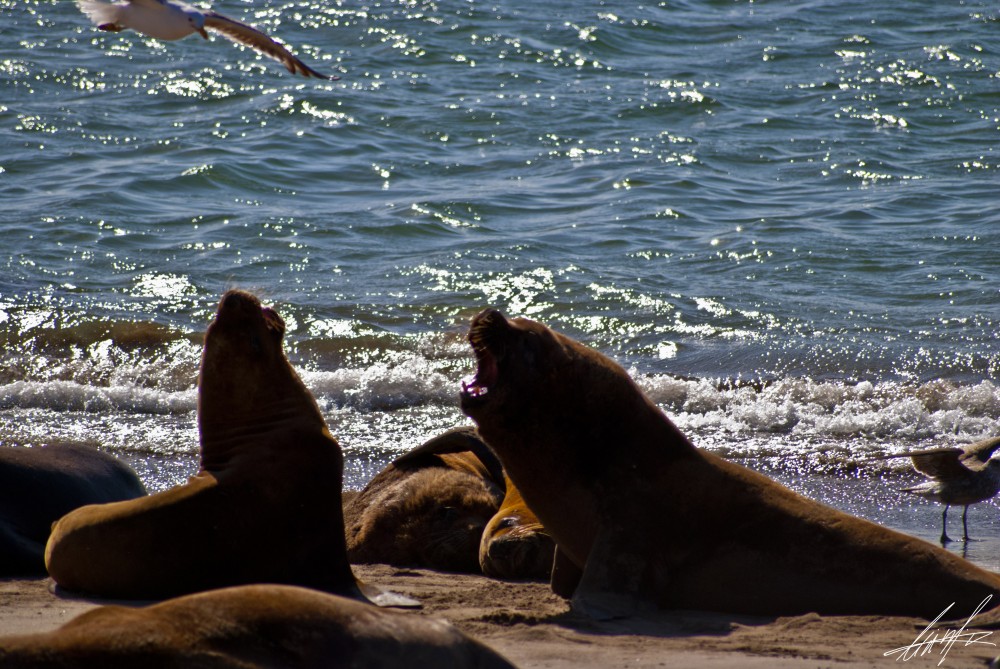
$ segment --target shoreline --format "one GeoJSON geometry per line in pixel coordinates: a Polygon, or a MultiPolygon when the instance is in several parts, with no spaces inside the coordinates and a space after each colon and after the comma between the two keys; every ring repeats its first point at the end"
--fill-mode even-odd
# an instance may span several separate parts
{"type": "MultiPolygon", "coordinates": [[[[883,616],[821,616],[815,613],[774,618],[687,611],[669,611],[653,615],[610,621],[593,621],[572,612],[567,601],[553,594],[545,581],[499,581],[480,575],[448,573],[380,565],[353,565],[357,577],[419,600],[424,607],[412,614],[448,619],[458,628],[501,653],[521,669],[647,668],[677,666],[704,669],[731,667],[793,669],[835,667],[847,669],[898,666],[903,663],[911,667],[984,667],[1000,653],[999,632],[988,632],[974,645],[962,640],[947,648],[942,644],[911,651],[908,658],[884,653],[913,644],[928,622],[918,618],[883,616]]],[[[83,612],[110,602],[94,599],[61,597],[52,593],[47,577],[0,580],[0,636],[44,632],[57,628],[83,612]]]]}

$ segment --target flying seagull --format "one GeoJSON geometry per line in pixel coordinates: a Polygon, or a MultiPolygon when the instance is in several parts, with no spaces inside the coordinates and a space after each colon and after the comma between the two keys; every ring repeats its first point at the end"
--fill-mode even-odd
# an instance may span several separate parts
{"type": "Polygon", "coordinates": [[[940,540],[943,545],[951,540],[946,533],[947,512],[950,505],[964,505],[963,520],[964,541],[969,540],[966,518],[969,505],[992,498],[1000,491],[1000,454],[993,458],[993,454],[1000,446],[1000,438],[993,438],[960,447],[944,447],[891,455],[884,458],[910,457],[914,468],[928,478],[924,483],[902,490],[944,503],[942,535],[940,540]]]}
{"type": "Polygon", "coordinates": [[[101,30],[115,32],[131,29],[154,38],[165,40],[177,40],[196,32],[208,40],[207,29],[218,32],[230,40],[249,46],[262,53],[281,62],[292,73],[332,80],[339,77],[324,75],[312,69],[295,56],[285,47],[264,33],[248,25],[210,10],[201,10],[180,0],[125,0],[121,2],[106,2],[99,0],[77,0],[78,6],[101,30]]]}

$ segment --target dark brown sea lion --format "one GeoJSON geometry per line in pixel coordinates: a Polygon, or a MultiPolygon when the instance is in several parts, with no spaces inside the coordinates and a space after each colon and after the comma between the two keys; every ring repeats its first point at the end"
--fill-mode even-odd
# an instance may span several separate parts
{"type": "Polygon", "coordinates": [[[500,508],[483,531],[479,551],[479,561],[482,572],[488,576],[501,579],[531,579],[548,578],[552,570],[555,544],[537,517],[524,501],[520,492],[508,477],[506,481],[506,493],[500,508]]]}
{"type": "Polygon", "coordinates": [[[498,454],[508,474],[558,544],[558,557],[582,569],[582,578],[573,596],[575,606],[595,616],[627,613],[642,604],[764,615],[788,615],[814,611],[825,614],[899,614],[933,618],[954,602],[949,616],[969,616],[986,597],[1000,595],[1000,578],[936,546],[806,499],[765,476],[694,447],[612,359],[526,318],[509,320],[496,310],[485,310],[472,321],[469,338],[478,360],[478,374],[461,391],[461,408],[478,423],[479,432],[498,454]]]}
{"type": "Polygon", "coordinates": [[[143,484],[131,468],[113,456],[88,446],[77,444],[54,444],[49,446],[0,448],[0,576],[45,574],[44,551],[53,523],[72,510],[85,505],[132,499],[147,494],[143,484]]]}
{"type": "Polygon", "coordinates": [[[471,427],[451,430],[430,440],[393,461],[377,474],[360,493],[345,504],[345,521],[348,556],[353,563],[381,563],[405,566],[416,566],[456,572],[479,572],[478,552],[483,529],[499,507],[504,494],[502,469],[497,458],[471,427]]]}
{"type": "Polygon", "coordinates": [[[46,548],[46,567],[60,587],[110,598],[155,599],[227,586],[254,583],[277,583],[307,586],[334,593],[357,595],[357,587],[346,556],[341,501],[343,456],[336,440],[331,436],[315,401],[283,353],[284,322],[274,310],[264,307],[250,292],[227,291],[206,334],[199,381],[198,419],[201,442],[201,470],[185,484],[142,499],[80,508],[58,521],[46,548]]]}
{"type": "Polygon", "coordinates": [[[299,587],[275,585],[250,585],[223,589],[185,596],[144,608],[106,606],[83,613],[54,632],[0,639],[0,666],[15,669],[65,668],[84,669],[250,669],[254,668],[309,669],[425,667],[456,667],[466,669],[512,669],[513,665],[482,644],[464,635],[446,621],[377,608],[360,602],[299,587]]]}

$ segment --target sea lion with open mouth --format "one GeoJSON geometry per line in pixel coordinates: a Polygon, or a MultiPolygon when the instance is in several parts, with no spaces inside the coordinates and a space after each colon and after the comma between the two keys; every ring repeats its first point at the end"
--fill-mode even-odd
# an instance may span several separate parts
{"type": "Polygon", "coordinates": [[[468,336],[479,365],[475,378],[462,384],[461,409],[477,422],[479,433],[498,454],[507,473],[558,545],[556,563],[567,562],[583,571],[577,587],[560,582],[558,592],[573,592],[574,606],[598,618],[631,613],[646,605],[765,615],[792,615],[801,613],[914,615],[932,619],[953,603],[949,616],[971,615],[986,597],[1000,594],[1000,577],[933,545],[839,511],[799,495],[763,475],[695,447],[640,390],[621,367],[603,355],[536,322],[521,318],[509,319],[490,308],[473,319],[468,336]]]}
{"type": "Polygon", "coordinates": [[[333,593],[360,597],[359,586],[378,604],[416,605],[411,601],[356,582],[347,559],[341,501],[343,457],[312,396],[285,356],[282,343],[286,325],[275,310],[262,306],[256,295],[234,289],[224,294],[206,334],[199,379],[198,420],[201,443],[201,470],[183,485],[150,496],[123,502],[86,506],[69,513],[56,523],[46,548],[46,567],[59,587],[108,598],[157,599],[222,587],[254,583],[275,583],[306,586],[333,593]]]}

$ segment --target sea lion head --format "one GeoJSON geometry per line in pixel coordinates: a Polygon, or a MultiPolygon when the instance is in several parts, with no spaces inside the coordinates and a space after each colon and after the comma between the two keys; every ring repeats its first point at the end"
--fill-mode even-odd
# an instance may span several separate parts
{"type": "Polygon", "coordinates": [[[263,306],[255,295],[241,290],[229,290],[222,296],[214,319],[206,333],[199,380],[199,420],[202,426],[271,417],[278,413],[304,413],[312,419],[322,420],[314,400],[287,359],[283,350],[284,321],[274,309],[263,306]]]}
{"type": "Polygon", "coordinates": [[[517,443],[520,435],[531,434],[535,444],[554,437],[564,442],[578,433],[589,443],[605,436],[592,433],[596,424],[620,434],[622,420],[639,409],[648,410],[650,405],[622,368],[609,358],[539,323],[523,318],[508,319],[497,309],[486,309],[473,319],[468,337],[478,363],[477,372],[471,380],[463,382],[460,401],[462,410],[476,421],[479,431],[490,445],[501,450],[496,444],[517,443]],[[573,420],[578,416],[587,416],[587,421],[573,420]]]}

